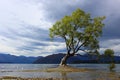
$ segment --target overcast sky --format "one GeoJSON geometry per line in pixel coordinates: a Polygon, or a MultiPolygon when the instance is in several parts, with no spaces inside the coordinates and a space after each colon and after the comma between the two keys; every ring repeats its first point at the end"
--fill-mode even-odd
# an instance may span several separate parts
{"type": "Polygon", "coordinates": [[[66,15],[69,15],[78,8],[79,8],[85,11],[86,12],[91,14],[91,16],[106,16],[106,17],[105,21],[104,19],[105,27],[103,31],[103,35],[100,40],[100,44],[101,48],[100,47],[101,54],[105,49],[109,48],[114,50],[117,56],[120,52],[120,21],[120,0],[0,0],[0,53],[10,54],[15,55],[36,56],[46,56],[46,55],[58,53],[66,51],[64,50],[66,45],[62,42],[57,41],[51,42],[49,36],[49,28],[58,20],[59,20],[66,15]]]}

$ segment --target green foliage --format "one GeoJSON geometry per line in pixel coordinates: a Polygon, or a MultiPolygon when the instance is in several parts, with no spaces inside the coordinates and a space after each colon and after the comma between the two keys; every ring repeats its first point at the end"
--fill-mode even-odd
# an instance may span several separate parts
{"type": "Polygon", "coordinates": [[[70,54],[74,54],[78,52],[80,50],[87,52],[93,52],[97,50],[98,48],[99,50],[99,43],[98,39],[101,35],[102,33],[102,29],[104,25],[102,22],[105,18],[103,15],[103,17],[99,17],[91,18],[90,14],[88,13],[86,13],[80,9],[76,9],[78,10],[74,11],[71,15],[63,17],[63,18],[55,23],[50,29],[50,36],[53,40],[54,37],[60,37],[64,39],[65,40],[67,52],[70,54]]]}
{"type": "Polygon", "coordinates": [[[107,60],[111,60],[111,63],[109,65],[109,70],[111,71],[115,68],[114,59],[114,50],[110,49],[106,49],[104,52],[105,57],[106,55],[106,59],[108,56],[109,59],[107,60]]]}
{"type": "Polygon", "coordinates": [[[111,49],[106,49],[104,53],[105,56],[112,57],[114,56],[114,51],[111,49]]]}

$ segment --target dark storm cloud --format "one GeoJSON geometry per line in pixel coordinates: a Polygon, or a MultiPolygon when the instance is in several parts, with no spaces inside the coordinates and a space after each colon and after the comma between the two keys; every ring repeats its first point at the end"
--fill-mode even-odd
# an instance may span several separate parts
{"type": "Polygon", "coordinates": [[[44,43],[40,41],[39,42],[37,41],[27,41],[25,45],[23,46],[17,47],[18,50],[25,50],[32,51],[37,50],[41,50],[43,49],[39,48],[39,46],[46,47],[50,45],[46,43],[48,42],[44,43]]]}
{"type": "Polygon", "coordinates": [[[46,14],[48,18],[48,19],[52,20],[51,19],[55,20],[55,21],[60,19],[66,15],[70,15],[72,12],[78,8],[79,8],[87,12],[88,13],[92,13],[92,15],[97,16],[98,15],[102,15],[98,12],[102,11],[102,9],[104,9],[99,7],[101,6],[103,2],[101,1],[92,0],[90,1],[78,0],[72,1],[74,0],[70,1],[64,0],[63,1],[59,0],[52,0],[54,1],[49,0],[46,2],[47,1],[43,1],[44,7],[44,8],[46,11],[45,15],[46,14]]]}
{"type": "Polygon", "coordinates": [[[28,29],[29,31],[22,35],[19,36],[24,37],[37,40],[48,41],[50,40],[49,35],[49,34],[48,30],[46,30],[36,27],[31,27],[30,29],[30,25],[27,29],[26,27],[27,31],[28,29]]]}
{"type": "Polygon", "coordinates": [[[87,13],[90,13],[92,17],[102,16],[106,16],[106,18],[103,22],[105,23],[105,27],[103,29],[103,34],[101,38],[100,37],[100,42],[101,50],[103,47],[103,50],[107,48],[115,49],[116,53],[120,52],[120,50],[118,50],[120,43],[119,44],[120,34],[120,21],[119,23],[120,19],[120,9],[119,11],[120,4],[119,6],[120,2],[119,0],[112,1],[114,0],[93,0],[89,1],[85,0],[79,0],[69,1],[65,0],[63,1],[59,0],[55,0],[51,1],[49,0],[46,2],[42,2],[46,5],[44,5],[44,9],[46,10],[46,13],[48,21],[52,21],[51,20],[54,22],[58,20],[59,20],[66,15],[70,15],[72,12],[78,8],[82,9],[83,10],[87,13]],[[117,42],[114,42],[115,41],[117,42]],[[109,45],[110,44],[112,45],[109,45]]]}
{"type": "Polygon", "coordinates": [[[17,39],[22,38],[26,38],[35,40],[48,41],[50,40],[49,35],[49,31],[47,30],[45,30],[36,26],[30,25],[24,23],[23,25],[23,23],[19,25],[24,27],[20,28],[22,29],[20,30],[19,31],[14,29],[15,28],[11,28],[10,27],[9,32],[11,35],[7,34],[9,35],[5,35],[6,37],[10,36],[10,38],[17,39]]]}
{"type": "Polygon", "coordinates": [[[70,1],[72,2],[65,0],[66,1],[56,0],[52,0],[54,1],[49,0],[46,2],[47,1],[43,1],[44,7],[44,8],[46,11],[47,19],[51,20],[49,21],[54,20],[52,21],[60,20],[63,16],[68,15],[69,15],[75,10],[78,8],[80,8],[86,12],[86,13],[90,13],[92,17],[93,15],[93,17],[100,16],[106,16],[106,19],[104,20],[105,26],[103,33],[103,39],[116,38],[120,38],[120,34],[119,27],[120,29],[119,25],[120,25],[119,19],[120,21],[120,17],[119,15],[120,11],[117,10],[119,9],[115,9],[119,7],[119,5],[118,5],[120,2],[120,1],[117,0],[115,1],[119,3],[116,3],[110,0],[100,1],[102,0],[94,0],[88,1],[80,0],[70,1]]]}
{"type": "Polygon", "coordinates": [[[103,33],[104,31],[103,35],[103,38],[106,39],[116,39],[120,38],[120,24],[119,20],[120,22],[120,17],[118,15],[118,18],[111,18],[109,22],[110,23],[107,23],[105,27],[103,33]]]}

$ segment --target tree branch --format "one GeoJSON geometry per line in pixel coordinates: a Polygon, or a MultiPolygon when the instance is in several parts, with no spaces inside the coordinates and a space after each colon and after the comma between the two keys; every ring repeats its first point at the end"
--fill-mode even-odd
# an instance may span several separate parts
{"type": "Polygon", "coordinates": [[[68,44],[70,43],[67,43],[67,39],[65,35],[61,37],[65,38],[64,39],[66,44],[67,53],[69,54],[71,50],[70,44],[72,43],[68,44]]]}
{"type": "Polygon", "coordinates": [[[78,47],[80,42],[80,40],[79,40],[76,45],[75,50],[75,52],[78,47]]]}
{"type": "Polygon", "coordinates": [[[67,45],[69,45],[67,43],[67,39],[64,35],[63,37],[65,41],[66,45],[67,52],[69,49],[67,45]]]}
{"type": "Polygon", "coordinates": [[[75,53],[77,53],[80,49],[87,41],[86,39],[85,42],[84,42],[77,48],[76,49],[75,53]]]}

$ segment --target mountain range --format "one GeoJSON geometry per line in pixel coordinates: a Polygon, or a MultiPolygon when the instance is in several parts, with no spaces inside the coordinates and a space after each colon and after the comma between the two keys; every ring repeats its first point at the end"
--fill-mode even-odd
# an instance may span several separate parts
{"type": "Polygon", "coordinates": [[[18,56],[7,54],[0,53],[0,63],[32,63],[39,58],[41,57],[30,57],[22,56],[18,56]]]}
{"type": "MultiPolygon", "coordinates": [[[[105,55],[100,55],[99,57],[95,55],[91,55],[87,54],[83,55],[78,54],[74,56],[69,58],[67,61],[67,63],[71,64],[80,63],[110,63],[111,62],[111,58],[109,57],[103,56],[105,55]]],[[[61,60],[65,54],[58,53],[60,54],[56,54],[48,55],[48,56],[37,59],[34,63],[41,64],[59,64],[61,60]]],[[[114,56],[114,62],[116,63],[120,63],[120,56],[114,56]]]]}
{"type": "MultiPolygon", "coordinates": [[[[0,53],[0,63],[23,63],[21,64],[25,63],[29,64],[27,63],[32,64],[32,63],[37,64],[59,64],[61,60],[61,59],[66,55],[61,53],[57,54],[54,54],[43,57],[42,56],[34,57],[19,56],[18,56],[7,54],[0,53]]],[[[67,63],[72,64],[78,63],[76,64],[83,63],[110,63],[111,62],[111,58],[109,57],[105,57],[104,55],[100,55],[100,57],[99,57],[95,55],[91,55],[87,54],[83,55],[78,54],[74,56],[69,58],[67,61],[67,63]]],[[[120,63],[120,56],[114,56],[114,62],[116,63],[120,63]]]]}

